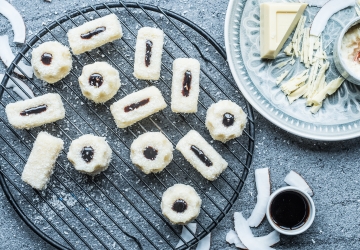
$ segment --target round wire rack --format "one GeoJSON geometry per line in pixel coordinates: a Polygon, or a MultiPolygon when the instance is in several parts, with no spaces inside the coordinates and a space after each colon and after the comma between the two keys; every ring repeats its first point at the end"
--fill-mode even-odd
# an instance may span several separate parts
{"type": "MultiPolygon", "coordinates": [[[[28,226],[47,242],[60,249],[133,249],[137,247],[141,249],[175,249],[179,241],[185,243],[177,249],[186,249],[196,243],[214,229],[234,204],[242,188],[252,161],[255,134],[252,108],[241,95],[232,77],[226,62],[226,52],[207,33],[190,21],[170,11],[147,4],[117,2],[90,6],[74,11],[49,24],[30,40],[16,57],[4,76],[0,91],[0,127],[1,131],[0,136],[0,183],[8,199],[15,210],[28,226]],[[33,48],[46,41],[55,40],[68,46],[66,35],[68,30],[85,22],[115,12],[123,26],[124,38],[78,56],[73,55],[73,68],[68,76],[56,84],[44,84],[41,80],[27,77],[23,80],[29,85],[36,96],[51,92],[58,93],[62,98],[66,111],[65,119],[30,130],[18,130],[11,127],[7,120],[4,107],[8,104],[21,99],[10,89],[6,88],[8,81],[14,80],[15,68],[24,74],[18,65],[20,60],[29,65],[33,48]],[[125,129],[117,128],[110,113],[109,105],[130,93],[150,85],[155,85],[160,89],[168,105],[170,104],[171,91],[172,61],[180,57],[190,57],[198,59],[201,65],[199,109],[196,114],[175,114],[168,108],[125,129]],[[210,182],[205,179],[187,163],[178,151],[174,151],[173,161],[161,173],[146,175],[132,165],[129,155],[129,149],[132,142],[138,135],[148,131],[161,131],[174,145],[191,129],[196,129],[230,164],[217,180],[210,182]],[[36,191],[21,181],[21,174],[37,134],[44,130],[65,140],[64,148],[56,162],[55,170],[45,191],[36,191]],[[193,233],[188,229],[194,238],[188,242],[181,237],[181,226],[173,225],[162,215],[160,205],[162,193],[177,182],[190,185],[196,189],[203,200],[199,217],[195,221],[197,225],[197,232],[193,233]],[[108,169],[94,178],[78,173],[66,159],[66,152],[72,140],[87,133],[105,137],[113,151],[113,159],[108,169]],[[133,58],[137,30],[143,26],[159,27],[165,34],[164,51],[162,61],[161,77],[159,81],[140,81],[133,77],[133,58]],[[242,107],[248,115],[248,122],[242,136],[225,144],[212,140],[204,124],[207,107],[213,103],[223,99],[232,100],[242,107]],[[84,65],[105,60],[119,71],[122,85],[116,96],[104,105],[97,105],[85,98],[81,93],[77,80],[84,65]]],[[[26,91],[18,84],[19,89],[26,91]]]]}

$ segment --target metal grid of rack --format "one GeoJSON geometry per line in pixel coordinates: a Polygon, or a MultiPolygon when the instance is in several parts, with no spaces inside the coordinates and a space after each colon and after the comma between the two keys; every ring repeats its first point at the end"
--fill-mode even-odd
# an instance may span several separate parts
{"type": "Polygon", "coordinates": [[[66,32],[71,28],[93,19],[112,13],[118,16],[124,30],[124,38],[78,56],[73,56],[73,68],[69,76],[54,85],[45,85],[39,80],[26,77],[25,82],[33,88],[35,95],[40,95],[50,92],[58,93],[62,98],[66,111],[66,119],[29,130],[18,130],[11,127],[8,122],[3,108],[0,112],[0,142],[2,146],[0,152],[0,183],[13,207],[28,226],[53,246],[63,249],[125,249],[136,241],[139,248],[150,249],[175,249],[179,240],[185,244],[178,249],[185,249],[195,244],[212,230],[224,217],[238,197],[248,173],[253,155],[255,135],[252,108],[240,94],[227,66],[225,52],[207,33],[188,20],[172,12],[146,4],[118,2],[91,6],[73,12],[49,24],[30,40],[16,58],[7,71],[0,90],[0,104],[4,107],[9,103],[19,100],[19,97],[6,87],[8,80],[13,78],[15,68],[24,74],[18,64],[21,60],[30,64],[30,54],[33,48],[46,41],[55,40],[67,45],[66,32]],[[168,108],[126,129],[118,129],[112,119],[109,109],[111,103],[120,99],[130,93],[148,86],[155,85],[161,90],[169,107],[171,92],[172,61],[179,57],[192,57],[198,59],[201,65],[201,81],[199,103],[199,111],[195,114],[174,114],[168,108]],[[149,131],[160,131],[175,145],[192,128],[201,133],[229,163],[229,167],[216,181],[208,182],[185,161],[179,152],[174,151],[174,158],[171,164],[159,174],[146,175],[134,167],[129,158],[129,150],[132,142],[139,134],[149,131]],[[65,147],[56,163],[54,173],[46,190],[40,192],[32,189],[21,181],[20,176],[37,134],[44,130],[65,140],[65,147]],[[162,192],[175,183],[184,183],[194,187],[203,200],[200,216],[194,221],[198,226],[197,232],[193,233],[194,239],[188,242],[181,238],[181,226],[172,225],[161,213],[160,204],[162,192]],[[72,140],[87,133],[106,137],[113,152],[113,158],[108,170],[93,178],[81,174],[75,171],[66,158],[67,149],[72,140]],[[165,34],[165,40],[160,81],[140,81],[132,76],[134,47],[136,39],[136,30],[143,26],[151,26],[161,28],[165,34]],[[212,140],[205,127],[206,109],[213,103],[223,99],[229,99],[243,107],[248,116],[247,126],[242,136],[225,144],[212,140]],[[119,71],[122,85],[115,98],[103,105],[96,105],[88,100],[82,95],[77,83],[82,67],[96,61],[106,61],[119,71]]]}

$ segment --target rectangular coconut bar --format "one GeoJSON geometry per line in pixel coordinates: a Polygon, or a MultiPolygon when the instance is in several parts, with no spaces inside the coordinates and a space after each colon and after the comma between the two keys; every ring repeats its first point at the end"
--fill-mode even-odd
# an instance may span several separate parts
{"type": "Polygon", "coordinates": [[[27,129],[43,125],[44,124],[54,122],[61,119],[65,118],[65,111],[60,95],[54,93],[50,93],[40,96],[26,100],[8,104],[6,107],[6,113],[10,124],[16,128],[21,129],[27,129]]]}
{"type": "Polygon", "coordinates": [[[121,128],[125,128],[165,108],[167,105],[160,91],[156,87],[152,86],[130,94],[116,102],[111,105],[110,108],[112,114],[118,127],[121,128]]]}
{"type": "Polygon", "coordinates": [[[140,29],[139,28],[137,37],[135,54],[134,71],[134,76],[139,79],[148,80],[157,80],[160,78],[161,62],[162,52],[163,48],[164,34],[162,30],[156,28],[144,27],[140,29]]]}
{"type": "Polygon", "coordinates": [[[34,189],[41,190],[45,189],[48,182],[53,172],[54,165],[57,158],[60,152],[63,148],[64,143],[62,139],[55,137],[51,135],[46,132],[40,132],[37,137],[34,143],[33,148],[28,159],[21,176],[22,180],[34,188],[34,189]]]}
{"type": "Polygon", "coordinates": [[[195,130],[191,130],[180,140],[176,146],[176,149],[180,151],[189,163],[197,170],[198,170],[203,177],[211,181],[215,180],[223,171],[227,168],[228,164],[216,150],[195,130]],[[208,161],[201,160],[201,156],[207,157],[208,161]],[[195,146],[197,148],[191,148],[195,146]]]}
{"type": "Polygon", "coordinates": [[[80,26],[69,30],[67,34],[70,46],[74,54],[77,55],[101,46],[105,44],[121,38],[123,36],[122,29],[120,22],[115,14],[111,14],[106,16],[87,22],[80,26]]]}
{"type": "Polygon", "coordinates": [[[180,113],[197,113],[197,108],[199,92],[200,63],[196,59],[188,58],[179,58],[173,61],[173,67],[172,87],[171,104],[171,108],[173,112],[180,113]]]}

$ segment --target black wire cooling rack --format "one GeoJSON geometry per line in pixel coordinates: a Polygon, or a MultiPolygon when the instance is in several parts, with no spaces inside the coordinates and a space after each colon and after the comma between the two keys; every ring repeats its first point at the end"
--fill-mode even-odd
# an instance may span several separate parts
{"type": "Polygon", "coordinates": [[[12,206],[29,227],[50,244],[60,249],[133,249],[137,247],[145,249],[175,249],[178,241],[182,240],[185,244],[178,249],[185,249],[195,244],[212,230],[224,217],[238,197],[248,173],[251,164],[254,147],[254,126],[252,109],[239,92],[227,65],[225,51],[204,31],[188,20],[172,12],[147,4],[117,2],[117,3],[100,4],[77,10],[49,24],[30,40],[18,55],[7,71],[0,89],[0,103],[2,107],[21,98],[5,87],[9,79],[13,79],[15,68],[24,73],[17,64],[21,61],[30,63],[30,54],[33,48],[46,41],[56,40],[67,46],[66,34],[68,30],[85,22],[114,12],[121,21],[124,35],[122,39],[87,53],[73,57],[73,68],[67,77],[54,85],[45,84],[38,79],[24,79],[33,90],[36,96],[51,92],[58,93],[62,98],[66,111],[66,118],[58,122],[29,130],[18,130],[11,127],[7,120],[4,108],[0,109],[0,173],[0,183],[12,206]],[[172,113],[169,107],[162,111],[126,129],[117,129],[109,110],[110,104],[130,93],[150,85],[155,85],[161,90],[168,105],[170,106],[172,66],[172,61],[179,57],[192,57],[198,59],[201,65],[199,111],[195,114],[182,115],[172,113]],[[146,175],[134,167],[129,158],[129,148],[133,140],[139,135],[147,131],[162,131],[174,145],[191,129],[195,129],[203,135],[228,162],[229,166],[216,181],[210,182],[206,180],[186,162],[179,152],[175,151],[172,163],[159,174],[146,175]],[[198,226],[193,240],[186,242],[180,237],[181,226],[171,225],[161,213],[160,204],[162,193],[175,183],[184,183],[194,187],[203,200],[200,216],[194,221],[198,226]],[[58,159],[50,182],[46,190],[40,192],[32,189],[21,181],[20,176],[37,134],[43,130],[62,138],[65,142],[65,147],[58,159]],[[87,133],[106,137],[113,151],[113,158],[108,170],[94,178],[78,173],[66,159],[66,153],[72,140],[87,133]],[[161,28],[165,33],[165,40],[160,81],[140,81],[133,77],[133,58],[137,30],[144,25],[161,28]],[[242,136],[225,144],[212,140],[204,124],[207,106],[222,99],[229,99],[241,105],[248,115],[248,124],[242,136]],[[104,105],[97,105],[87,100],[81,93],[77,80],[83,66],[96,61],[106,61],[119,70],[122,86],[115,97],[104,105]]]}

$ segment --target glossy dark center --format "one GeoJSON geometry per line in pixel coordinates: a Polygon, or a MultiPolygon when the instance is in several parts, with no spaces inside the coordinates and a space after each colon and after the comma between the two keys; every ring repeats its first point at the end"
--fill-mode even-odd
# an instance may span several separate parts
{"type": "Polygon", "coordinates": [[[151,42],[153,41],[147,40],[146,41],[146,47],[145,60],[145,64],[147,68],[150,64],[152,52],[151,53],[153,43],[151,42]]]}
{"type": "Polygon", "coordinates": [[[146,158],[152,160],[154,160],[156,157],[158,153],[158,151],[152,147],[151,146],[147,146],[149,147],[146,147],[143,153],[145,157],[146,158]]]}
{"type": "Polygon", "coordinates": [[[94,36],[105,31],[106,29],[106,27],[102,26],[100,27],[99,27],[94,30],[88,32],[84,34],[81,34],[81,38],[84,39],[90,39],[94,36]]]}
{"type": "Polygon", "coordinates": [[[41,60],[44,65],[50,65],[52,60],[52,54],[48,53],[44,53],[41,57],[41,60]]]}
{"type": "Polygon", "coordinates": [[[148,98],[146,99],[145,99],[139,102],[137,102],[125,107],[124,110],[125,112],[129,112],[134,110],[142,106],[146,105],[149,101],[150,99],[148,98]]]}
{"type": "Polygon", "coordinates": [[[184,212],[187,208],[187,204],[184,200],[180,199],[179,199],[175,201],[172,207],[173,210],[179,213],[180,213],[184,212]]]}
{"type": "Polygon", "coordinates": [[[209,158],[205,155],[203,151],[196,147],[197,146],[192,145],[191,148],[191,149],[195,154],[205,165],[209,167],[213,165],[213,164],[209,158]]]}
{"type": "Polygon", "coordinates": [[[233,115],[229,113],[225,113],[223,116],[223,122],[222,122],[224,126],[228,127],[233,125],[234,123],[234,117],[233,115]]]}
{"type": "Polygon", "coordinates": [[[87,146],[83,148],[81,152],[82,159],[87,163],[89,163],[93,158],[94,154],[94,150],[91,146],[87,146]]]}
{"type": "Polygon", "coordinates": [[[284,191],[276,196],[273,200],[270,206],[270,214],[275,224],[282,228],[286,230],[293,230],[299,228],[304,225],[309,215],[309,207],[308,203],[304,197],[300,194],[294,191],[284,191]]]}
{"type": "Polygon", "coordinates": [[[96,73],[92,74],[89,78],[89,84],[92,86],[100,87],[103,83],[103,78],[101,74],[96,73]]]}
{"type": "Polygon", "coordinates": [[[191,71],[186,71],[184,75],[183,84],[182,95],[188,97],[190,92],[192,76],[191,71]]]}
{"type": "Polygon", "coordinates": [[[20,114],[22,116],[27,116],[33,114],[38,114],[43,112],[47,110],[47,105],[45,104],[42,105],[23,110],[20,114]]]}

